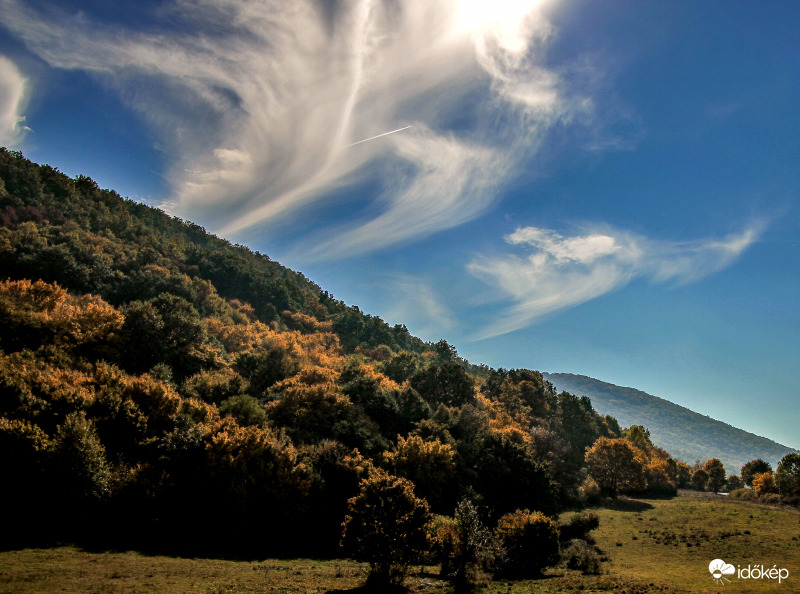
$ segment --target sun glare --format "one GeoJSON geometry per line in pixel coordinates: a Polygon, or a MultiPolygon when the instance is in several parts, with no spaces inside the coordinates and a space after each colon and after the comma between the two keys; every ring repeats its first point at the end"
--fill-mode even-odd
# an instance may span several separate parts
{"type": "Polygon", "coordinates": [[[481,30],[487,28],[500,28],[508,30],[517,28],[523,18],[542,3],[542,0],[456,0],[457,14],[458,23],[461,28],[469,30],[481,30]]]}

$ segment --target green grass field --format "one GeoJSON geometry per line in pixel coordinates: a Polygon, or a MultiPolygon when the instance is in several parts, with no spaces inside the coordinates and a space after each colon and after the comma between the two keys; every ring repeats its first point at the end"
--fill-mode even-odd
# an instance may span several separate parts
{"type": "Polygon", "coordinates": [[[599,546],[611,557],[605,568],[609,573],[622,579],[643,579],[667,586],[670,590],[693,592],[800,592],[800,511],[729,499],[719,496],[697,497],[686,496],[668,500],[628,500],[600,510],[601,526],[595,533],[599,546]],[[716,585],[708,570],[708,564],[717,557],[735,566],[761,565],[788,569],[790,577],[779,585],[776,580],[740,580],[734,577],[729,584],[716,585]]]}
{"type": "MultiPolygon", "coordinates": [[[[557,568],[549,569],[543,579],[517,582],[486,582],[484,591],[493,593],[550,592],[763,592],[800,592],[800,511],[717,497],[682,497],[671,499],[624,499],[596,510],[602,523],[594,535],[608,561],[603,563],[601,576],[583,576],[579,572],[557,568]],[[718,557],[735,566],[761,565],[788,569],[790,577],[779,585],[775,579],[742,580],[733,575],[729,584],[717,585],[708,570],[709,561],[718,557]]],[[[72,547],[0,551],[0,592],[321,592],[354,590],[364,583],[365,567],[349,561],[283,560],[233,561],[210,559],[192,559],[144,555],[134,552],[88,552],[72,547]]],[[[435,568],[415,568],[406,582],[410,592],[450,592],[448,584],[437,577],[435,568]]]]}

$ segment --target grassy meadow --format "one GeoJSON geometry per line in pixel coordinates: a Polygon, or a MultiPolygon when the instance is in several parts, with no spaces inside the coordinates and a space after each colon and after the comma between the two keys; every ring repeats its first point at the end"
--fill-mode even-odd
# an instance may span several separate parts
{"type": "MultiPolygon", "coordinates": [[[[606,559],[600,575],[586,576],[574,571],[551,567],[542,579],[515,582],[486,580],[485,592],[642,592],[800,592],[800,511],[713,496],[684,496],[671,499],[623,499],[597,509],[602,524],[593,534],[606,559]],[[709,561],[718,557],[735,566],[760,565],[789,569],[790,577],[779,585],[776,580],[738,580],[735,575],[730,583],[717,586],[708,570],[709,561]]],[[[358,590],[366,575],[366,567],[350,561],[286,560],[263,560],[239,561],[151,556],[133,552],[90,552],[67,546],[44,549],[9,550],[0,552],[0,592],[322,592],[358,590]]],[[[438,578],[436,567],[416,567],[406,581],[410,592],[450,592],[449,584],[438,578]]]]}

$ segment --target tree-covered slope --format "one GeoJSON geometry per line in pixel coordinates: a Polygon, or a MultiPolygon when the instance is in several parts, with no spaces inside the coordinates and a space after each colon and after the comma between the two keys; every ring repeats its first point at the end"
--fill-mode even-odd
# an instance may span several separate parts
{"type": "Polygon", "coordinates": [[[774,468],[782,457],[796,451],[771,440],[758,436],[644,392],[631,388],[618,386],[584,376],[560,373],[544,373],[544,377],[559,389],[575,394],[588,396],[597,412],[614,416],[623,426],[642,425],[649,429],[653,443],[666,449],[678,458],[690,463],[718,457],[724,464],[729,473],[737,474],[743,464],[757,458],[770,462],[774,468]]]}
{"type": "MultiPolygon", "coordinates": [[[[363,483],[398,484],[386,476],[408,481],[436,514],[452,514],[458,501],[470,496],[492,520],[520,508],[552,513],[581,501],[586,449],[602,437],[622,439],[622,432],[615,420],[597,415],[588,399],[557,392],[536,371],[492,369],[467,363],[444,340],[432,345],[338,300],[304,277],[259,254],[212,236],[199,227],[126,199],[82,176],[71,179],[51,167],[31,163],[20,154],[0,149],[0,473],[7,488],[0,491],[0,507],[15,511],[0,537],[72,540],[82,535],[123,546],[156,542],[204,548],[336,553],[348,504],[363,483]]],[[[651,451],[644,443],[638,468],[668,482],[665,452],[651,451]]]]}
{"type": "MultiPolygon", "coordinates": [[[[587,397],[559,391],[537,371],[471,365],[444,340],[432,345],[338,300],[300,274],[242,246],[232,245],[197,226],[102,189],[85,176],[71,179],[51,167],[31,163],[20,154],[0,148],[0,446],[1,508],[13,511],[0,534],[0,547],[19,541],[88,541],[105,546],[177,547],[181,550],[340,554],[343,521],[372,492],[380,499],[390,490],[419,509],[447,516],[475,504],[486,522],[528,521],[525,509],[550,514],[597,499],[601,491],[674,493],[691,479],[691,469],[654,444],[643,427],[623,430],[612,416],[598,414],[587,397]]],[[[352,525],[371,526],[370,505],[365,505],[352,525]]],[[[385,525],[395,525],[395,506],[385,506],[385,525]]],[[[363,550],[381,550],[394,544],[368,545],[355,538],[363,550]]],[[[448,550],[446,530],[439,550],[448,550]]],[[[552,519],[535,516],[552,528],[552,519]]]]}
{"type": "Polygon", "coordinates": [[[284,267],[267,256],[213,236],[197,225],[165,214],[160,210],[120,197],[115,191],[102,189],[90,178],[80,176],[72,180],[51,166],[31,163],[19,153],[0,148],[0,228],[5,229],[0,241],[0,271],[5,278],[38,278],[59,283],[71,290],[96,294],[115,305],[138,299],[147,299],[166,291],[181,296],[199,307],[203,290],[197,283],[210,283],[221,297],[249,303],[260,321],[281,323],[287,311],[330,320],[344,347],[349,350],[385,345],[393,348],[421,352],[426,348],[422,341],[410,335],[403,325],[391,327],[377,317],[364,314],[355,306],[348,307],[301,274],[284,267]]]}

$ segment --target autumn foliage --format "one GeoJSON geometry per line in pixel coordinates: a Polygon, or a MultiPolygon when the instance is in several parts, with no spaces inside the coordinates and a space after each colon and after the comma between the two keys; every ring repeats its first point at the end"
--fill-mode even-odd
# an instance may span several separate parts
{"type": "MultiPolygon", "coordinates": [[[[613,418],[597,414],[588,398],[557,391],[538,371],[472,365],[444,340],[429,343],[337,299],[304,277],[261,255],[208,234],[200,227],[102,189],[86,177],[70,179],[51,167],[33,165],[20,154],[0,149],[0,466],[2,509],[14,510],[3,530],[2,541],[86,541],[107,546],[158,546],[187,552],[232,551],[337,555],[344,521],[344,542],[351,554],[368,562],[378,583],[399,582],[411,561],[428,548],[427,531],[431,509],[443,517],[455,514],[458,501],[479,500],[481,509],[461,507],[458,526],[497,526],[508,575],[522,575],[522,559],[534,559],[537,570],[552,562],[553,515],[565,507],[581,505],[594,481],[610,493],[649,486],[667,491],[680,481],[682,466],[652,444],[644,428],[624,432],[613,418]]],[[[468,552],[461,556],[473,565],[478,556],[468,552]]]]}

